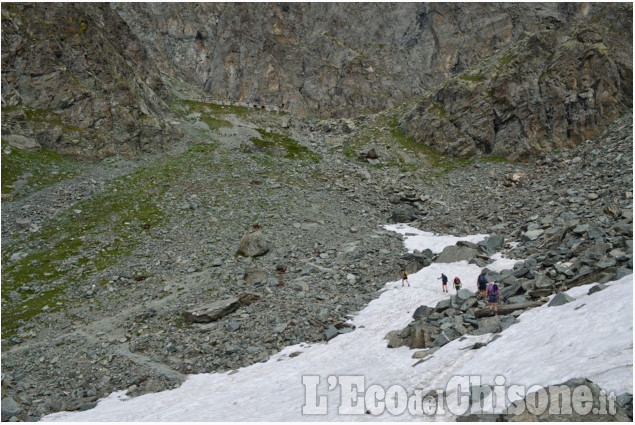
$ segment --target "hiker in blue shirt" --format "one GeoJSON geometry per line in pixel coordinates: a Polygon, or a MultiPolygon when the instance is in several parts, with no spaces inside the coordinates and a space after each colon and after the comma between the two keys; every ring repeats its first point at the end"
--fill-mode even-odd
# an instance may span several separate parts
{"type": "Polygon", "coordinates": [[[437,280],[441,279],[443,292],[448,292],[447,284],[448,280],[447,276],[446,275],[442,273],[442,274],[437,280]]]}
{"type": "Polygon", "coordinates": [[[483,270],[479,276],[477,280],[477,284],[478,290],[483,300],[486,298],[486,293],[487,289],[488,279],[486,275],[486,272],[483,270]]]}

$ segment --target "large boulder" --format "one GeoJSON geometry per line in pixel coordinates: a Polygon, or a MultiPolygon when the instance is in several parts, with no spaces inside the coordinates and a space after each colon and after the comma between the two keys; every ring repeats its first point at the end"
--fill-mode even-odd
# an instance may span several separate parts
{"type": "Polygon", "coordinates": [[[417,308],[413,314],[413,318],[415,321],[426,316],[430,314],[434,311],[434,309],[425,305],[422,305],[417,308]]]}
{"type": "Polygon", "coordinates": [[[394,209],[390,218],[390,222],[401,223],[406,223],[411,222],[417,219],[419,215],[418,210],[414,206],[407,204],[398,207],[394,209]]]}
{"type": "Polygon", "coordinates": [[[463,288],[458,291],[458,292],[456,296],[457,298],[461,303],[471,298],[476,297],[476,294],[469,290],[464,288],[463,288]]]}
{"type": "Polygon", "coordinates": [[[261,256],[265,254],[271,249],[272,245],[262,232],[257,231],[250,234],[246,234],[241,238],[239,246],[239,250],[242,254],[246,256],[251,257],[261,256]]]}
{"type": "Polygon", "coordinates": [[[500,316],[494,316],[482,318],[478,320],[478,329],[472,333],[474,335],[483,335],[489,333],[499,333],[502,329],[502,324],[500,316]]]}
{"type": "Polygon", "coordinates": [[[477,256],[479,253],[477,250],[466,246],[447,246],[437,258],[434,262],[441,263],[451,263],[461,261],[466,261],[468,262],[477,256]]]}
{"type": "Polygon", "coordinates": [[[556,306],[564,305],[565,304],[575,300],[576,299],[572,297],[567,294],[563,293],[557,293],[549,303],[548,305],[549,307],[556,306]]]}
{"type": "Polygon", "coordinates": [[[236,297],[232,297],[227,299],[217,301],[207,304],[195,307],[185,311],[183,313],[185,320],[195,323],[208,323],[219,319],[235,311],[240,305],[240,300],[236,297]]]}
{"type": "Polygon", "coordinates": [[[22,410],[19,404],[11,397],[6,397],[1,400],[1,416],[2,422],[6,422],[13,417],[19,414],[22,410]]]}
{"type": "Polygon", "coordinates": [[[505,240],[503,236],[497,234],[493,234],[477,244],[480,249],[485,253],[489,255],[493,254],[503,248],[505,240]]]}
{"type": "Polygon", "coordinates": [[[10,145],[19,149],[29,150],[34,151],[40,150],[41,146],[35,139],[26,137],[25,136],[14,134],[16,135],[11,135],[3,136],[3,140],[7,142],[10,145]]]}

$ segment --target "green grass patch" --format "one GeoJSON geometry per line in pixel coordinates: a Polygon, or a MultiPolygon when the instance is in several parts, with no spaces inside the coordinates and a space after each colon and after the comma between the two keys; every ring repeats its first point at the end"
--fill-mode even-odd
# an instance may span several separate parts
{"type": "Polygon", "coordinates": [[[276,155],[279,151],[284,158],[311,161],[315,163],[319,162],[321,158],[319,154],[317,154],[306,147],[301,145],[296,141],[284,135],[276,133],[271,133],[258,129],[261,136],[260,138],[251,138],[252,143],[259,149],[270,155],[276,155]]]}
{"type": "Polygon", "coordinates": [[[219,119],[207,116],[203,116],[202,115],[201,120],[206,123],[211,130],[217,131],[222,128],[233,128],[233,124],[227,120],[219,119]]]}
{"type": "Polygon", "coordinates": [[[516,55],[512,52],[510,51],[501,56],[499,60],[499,64],[503,66],[506,66],[510,64],[516,59],[516,55]]]}
{"type": "Polygon", "coordinates": [[[446,110],[441,105],[434,103],[428,108],[428,112],[436,112],[439,116],[440,118],[445,119],[449,116],[446,110]]]}
{"type": "Polygon", "coordinates": [[[175,111],[186,115],[195,112],[201,113],[202,115],[207,114],[221,115],[225,114],[244,115],[248,115],[253,112],[253,110],[245,107],[226,105],[220,105],[212,103],[190,100],[178,100],[167,103],[175,111]]]}
{"type": "Polygon", "coordinates": [[[80,171],[82,167],[79,162],[47,149],[43,149],[39,151],[31,151],[10,147],[3,139],[1,158],[1,194],[16,194],[14,183],[23,178],[25,185],[20,195],[25,195],[63,180],[75,177],[80,171]]]}
{"type": "Polygon", "coordinates": [[[485,81],[485,77],[484,77],[480,75],[467,75],[463,74],[458,77],[459,79],[472,82],[480,82],[485,81]]]}
{"type": "MultiPolygon", "coordinates": [[[[63,295],[69,286],[79,284],[83,277],[78,274],[78,269],[82,268],[89,274],[104,270],[118,263],[121,258],[131,254],[147,232],[165,220],[165,215],[158,204],[166,189],[165,183],[170,179],[169,166],[156,172],[155,164],[140,168],[130,175],[117,179],[102,191],[95,194],[90,198],[77,202],[68,210],[61,212],[44,224],[38,232],[22,236],[23,240],[17,241],[13,240],[2,253],[3,262],[2,279],[2,338],[11,337],[18,328],[21,320],[27,320],[38,314],[44,305],[49,305],[50,311],[66,306],[68,301],[63,295]],[[41,292],[21,291],[18,298],[9,294],[31,284],[42,288],[41,292]],[[28,255],[17,261],[11,261],[11,256],[21,251],[28,251],[28,255]],[[63,306],[57,305],[58,300],[63,306]]],[[[179,167],[175,165],[174,170],[176,175],[179,167]]]]}
{"type": "MultiPolygon", "coordinates": [[[[3,244],[2,257],[2,336],[7,339],[14,335],[21,325],[40,313],[45,305],[49,306],[48,311],[63,310],[78,300],[69,298],[68,289],[85,281],[92,275],[116,265],[125,257],[133,255],[136,248],[148,237],[153,237],[152,229],[167,222],[173,210],[165,210],[171,203],[166,197],[172,199],[197,184],[197,179],[201,173],[208,173],[209,180],[219,171],[231,169],[231,164],[214,164],[216,145],[207,143],[189,145],[189,150],[178,156],[164,156],[144,166],[140,166],[132,173],[116,179],[91,197],[75,203],[68,209],[57,214],[34,233],[18,234],[11,237],[3,244]],[[20,252],[26,252],[27,256],[12,260],[12,256],[20,252]]],[[[220,187],[228,186],[226,181],[220,187]]]]}
{"type": "Polygon", "coordinates": [[[76,131],[81,131],[85,129],[67,124],[62,121],[60,114],[50,109],[26,108],[24,110],[27,122],[28,121],[49,124],[49,125],[61,127],[63,131],[67,132],[76,131]]]}

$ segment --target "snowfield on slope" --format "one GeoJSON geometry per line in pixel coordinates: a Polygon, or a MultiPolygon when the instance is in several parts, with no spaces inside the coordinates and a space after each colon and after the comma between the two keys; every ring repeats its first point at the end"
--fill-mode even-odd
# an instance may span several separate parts
{"type": "MultiPolygon", "coordinates": [[[[419,364],[411,356],[416,351],[405,347],[390,350],[384,337],[390,331],[403,328],[411,322],[414,310],[421,305],[433,306],[455,292],[443,293],[438,278],[443,271],[451,279],[459,275],[465,288],[475,291],[479,267],[462,262],[450,264],[434,264],[408,276],[412,287],[401,287],[400,280],[386,283],[384,292],[351,320],[357,329],[324,343],[303,344],[287,347],[264,363],[260,363],[229,373],[192,375],[177,389],[130,398],[121,390],[104,399],[93,409],[82,412],[60,412],[44,417],[42,421],[225,421],[410,421],[415,420],[448,421],[456,417],[458,390],[447,386],[455,376],[479,376],[483,384],[494,384],[495,377],[504,377],[504,385],[546,386],[561,383],[573,377],[587,377],[607,391],[632,392],[633,372],[633,279],[631,275],[610,283],[606,289],[588,296],[589,284],[567,291],[576,301],[557,307],[542,306],[523,313],[517,323],[505,330],[494,341],[492,334],[462,337],[447,344],[419,364]],[[445,391],[446,406],[428,411],[406,408],[401,394],[410,400],[431,390],[445,391]],[[490,344],[477,350],[468,349],[478,342],[490,344]]],[[[403,225],[393,225],[385,228],[404,234],[406,247],[411,251],[429,248],[437,252],[459,240],[481,241],[485,234],[461,238],[434,235],[403,225]]],[[[498,271],[511,268],[515,262],[496,254],[496,262],[487,267],[498,271]]]]}

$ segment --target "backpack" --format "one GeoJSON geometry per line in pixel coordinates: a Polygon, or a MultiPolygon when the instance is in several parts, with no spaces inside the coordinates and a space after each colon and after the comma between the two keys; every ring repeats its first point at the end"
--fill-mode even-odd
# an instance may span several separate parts
{"type": "Polygon", "coordinates": [[[446,283],[448,279],[446,275],[444,274],[442,274],[442,280],[445,284],[446,283]]]}
{"type": "Polygon", "coordinates": [[[486,275],[480,275],[477,280],[477,283],[480,284],[487,284],[488,280],[486,275]]]}
{"type": "Polygon", "coordinates": [[[498,285],[494,283],[494,284],[490,286],[490,288],[489,293],[494,296],[498,296],[499,294],[499,287],[498,285]]]}
{"type": "Polygon", "coordinates": [[[461,282],[459,278],[457,277],[455,277],[454,280],[454,284],[458,286],[459,284],[460,286],[461,282]]]}

